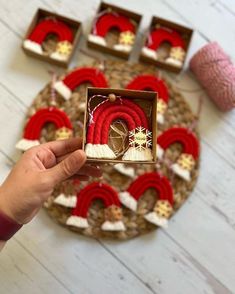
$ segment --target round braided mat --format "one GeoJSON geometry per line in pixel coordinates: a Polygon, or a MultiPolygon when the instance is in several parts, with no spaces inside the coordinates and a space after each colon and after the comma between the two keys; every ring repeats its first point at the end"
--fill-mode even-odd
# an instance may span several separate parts
{"type": "MultiPolygon", "coordinates": [[[[135,237],[157,229],[157,227],[145,220],[142,216],[152,209],[156,201],[156,191],[148,189],[138,202],[138,209],[136,213],[131,211],[123,206],[123,221],[126,227],[126,231],[118,232],[101,231],[100,227],[104,220],[104,207],[101,201],[98,200],[93,202],[89,210],[88,220],[90,227],[86,229],[82,229],[66,226],[66,220],[71,214],[71,209],[53,203],[53,199],[61,193],[68,195],[74,194],[88,184],[83,182],[77,187],[73,182],[68,181],[59,185],[45,204],[45,208],[50,216],[68,229],[72,230],[80,234],[96,238],[105,237],[122,240],[135,237]]],[[[126,62],[109,60],[105,64],[104,73],[111,88],[125,88],[128,83],[136,76],[142,74],[156,74],[156,68],[152,66],[147,66],[140,64],[130,64],[126,62]]],[[[164,125],[158,125],[158,134],[174,125],[185,127],[189,127],[195,119],[195,117],[180,93],[176,91],[168,81],[165,81],[168,87],[170,97],[164,125]]],[[[170,178],[174,192],[174,213],[183,204],[193,189],[198,175],[199,166],[198,161],[192,173],[192,180],[187,182],[172,174],[164,163],[157,167],[150,165],[143,166],[137,165],[133,165],[138,176],[148,171],[158,170],[163,174],[170,178]]],[[[82,136],[82,127],[80,122],[83,122],[83,112],[79,107],[85,100],[87,83],[79,86],[67,102],[57,94],[57,106],[62,109],[67,113],[73,124],[75,136],[82,136]]],[[[104,173],[103,181],[109,184],[118,191],[126,189],[133,180],[133,179],[121,174],[111,166],[102,166],[104,173]]],[[[37,96],[29,110],[28,116],[32,115],[40,108],[45,107],[50,105],[50,101],[51,89],[49,83],[37,96]]],[[[54,126],[49,124],[42,130],[41,139],[41,143],[54,139],[55,131],[54,126]]],[[[166,158],[173,162],[179,156],[181,149],[180,144],[173,144],[166,152],[166,158]]],[[[98,62],[91,65],[98,68],[98,62]]],[[[93,181],[98,179],[91,179],[93,181]]]]}

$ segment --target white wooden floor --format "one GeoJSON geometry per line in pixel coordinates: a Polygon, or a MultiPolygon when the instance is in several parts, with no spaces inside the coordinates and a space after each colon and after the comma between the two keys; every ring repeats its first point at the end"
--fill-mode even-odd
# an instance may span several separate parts
{"type": "MultiPolygon", "coordinates": [[[[58,226],[42,211],[31,224],[24,227],[8,244],[0,256],[0,294],[43,293],[113,293],[137,293],[186,294],[213,293],[220,294],[235,293],[235,145],[235,111],[225,114],[220,113],[204,94],[204,102],[200,125],[202,141],[202,157],[200,178],[197,187],[188,201],[173,218],[167,231],[161,231],[123,243],[92,240],[80,237],[58,226]]],[[[8,1],[0,0],[0,156],[0,182],[4,179],[10,168],[10,163],[20,155],[14,150],[14,144],[20,135],[25,113],[37,93],[49,79],[47,72],[49,65],[26,57],[20,48],[22,38],[36,8],[41,7],[77,18],[83,22],[86,33],[100,0],[12,0],[8,1]]],[[[208,41],[217,40],[235,61],[235,0],[127,0],[112,1],[108,1],[144,14],[141,29],[143,33],[154,14],[194,27],[195,31],[189,57],[208,41]]],[[[190,93],[184,92],[185,96],[195,111],[198,97],[203,91],[190,73],[186,72],[179,77],[171,75],[172,80],[181,87],[196,91],[190,93]]],[[[88,58],[80,53],[74,59],[74,64],[87,62],[88,58]]]]}

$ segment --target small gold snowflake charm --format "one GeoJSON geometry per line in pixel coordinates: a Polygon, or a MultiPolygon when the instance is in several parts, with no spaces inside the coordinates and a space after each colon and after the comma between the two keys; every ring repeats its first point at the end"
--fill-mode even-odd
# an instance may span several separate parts
{"type": "Polygon", "coordinates": [[[70,42],[66,41],[60,41],[62,42],[58,42],[56,49],[56,53],[57,52],[62,55],[69,56],[71,54],[72,50],[72,44],[70,42]]]}
{"type": "Polygon", "coordinates": [[[55,140],[62,140],[70,138],[73,136],[72,130],[65,127],[63,127],[58,129],[57,128],[55,135],[55,140]]]}
{"type": "Polygon", "coordinates": [[[190,154],[182,153],[178,159],[177,162],[181,168],[186,170],[190,171],[194,168],[195,164],[195,161],[192,155],[190,154]]]}
{"type": "Polygon", "coordinates": [[[182,62],[183,62],[183,61],[185,57],[185,53],[184,49],[183,49],[180,47],[172,47],[170,51],[170,57],[176,60],[178,60],[182,62]]]}
{"type": "Polygon", "coordinates": [[[119,221],[122,219],[122,210],[121,208],[114,205],[113,205],[109,206],[109,207],[105,209],[105,219],[112,222],[119,221]]]}
{"type": "Polygon", "coordinates": [[[134,43],[135,39],[135,34],[130,31],[126,31],[121,33],[120,32],[119,40],[119,44],[126,45],[130,45],[131,47],[134,43]]]}
{"type": "Polygon", "coordinates": [[[166,103],[163,99],[159,98],[158,100],[157,98],[157,113],[160,114],[164,114],[167,108],[167,104],[166,103]]]}
{"type": "Polygon", "coordinates": [[[173,211],[173,209],[168,200],[158,200],[155,205],[154,210],[154,211],[159,217],[168,219],[171,215],[173,211]]]}

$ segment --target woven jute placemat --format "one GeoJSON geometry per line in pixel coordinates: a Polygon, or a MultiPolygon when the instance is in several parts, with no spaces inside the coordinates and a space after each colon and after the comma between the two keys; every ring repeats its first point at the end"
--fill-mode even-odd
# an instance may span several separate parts
{"type": "MultiPolygon", "coordinates": [[[[88,216],[89,228],[82,229],[66,226],[66,220],[71,215],[72,209],[55,204],[53,201],[61,192],[66,195],[70,195],[75,193],[88,184],[87,182],[81,183],[77,186],[72,181],[68,181],[57,186],[52,195],[45,204],[45,208],[50,216],[56,221],[67,228],[80,234],[96,238],[109,238],[123,240],[135,237],[157,229],[157,227],[145,220],[143,216],[152,209],[156,201],[156,191],[148,189],[138,202],[138,207],[137,212],[133,212],[123,206],[123,221],[126,227],[126,231],[116,232],[101,231],[101,225],[104,221],[104,207],[101,201],[95,201],[90,205],[88,216]]],[[[151,66],[147,66],[140,64],[132,64],[122,61],[115,61],[111,60],[105,62],[104,73],[111,88],[125,88],[128,83],[136,76],[142,74],[156,74],[156,68],[151,66]]],[[[164,125],[158,125],[158,134],[172,126],[176,125],[189,128],[196,119],[189,107],[180,93],[173,87],[169,81],[165,80],[169,91],[170,97],[164,125]]],[[[159,171],[170,179],[174,190],[174,212],[177,211],[188,197],[194,188],[197,179],[199,168],[198,161],[192,172],[191,182],[185,181],[176,176],[173,176],[169,169],[164,163],[157,166],[149,165],[134,165],[136,176],[149,171],[159,171]]],[[[83,84],[77,88],[72,95],[71,99],[66,101],[57,94],[57,106],[65,111],[73,124],[75,136],[82,136],[83,111],[80,107],[85,100],[87,84],[83,84]]],[[[120,173],[111,166],[102,166],[104,173],[103,181],[110,184],[116,191],[125,190],[133,180],[133,179],[120,173]]],[[[28,117],[32,115],[39,109],[50,105],[51,87],[49,83],[37,96],[34,101],[28,112],[28,117]]],[[[41,131],[41,143],[54,139],[55,133],[54,126],[49,124],[41,131]]],[[[178,144],[173,144],[166,152],[165,157],[173,162],[179,155],[182,147],[178,144]]],[[[93,66],[98,68],[99,64],[95,62],[88,67],[93,66]]],[[[195,131],[198,136],[198,130],[195,131]]],[[[93,181],[99,179],[91,179],[93,181]]]]}

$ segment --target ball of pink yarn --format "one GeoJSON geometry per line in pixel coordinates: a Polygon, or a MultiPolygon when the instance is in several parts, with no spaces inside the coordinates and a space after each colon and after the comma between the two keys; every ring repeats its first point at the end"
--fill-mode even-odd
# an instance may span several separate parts
{"type": "Polygon", "coordinates": [[[210,98],[211,98],[222,111],[227,111],[233,109],[235,106],[235,68],[231,61],[229,57],[223,50],[217,42],[212,42],[199,50],[192,58],[190,62],[190,68],[196,76],[200,83],[202,84],[210,98]]]}

